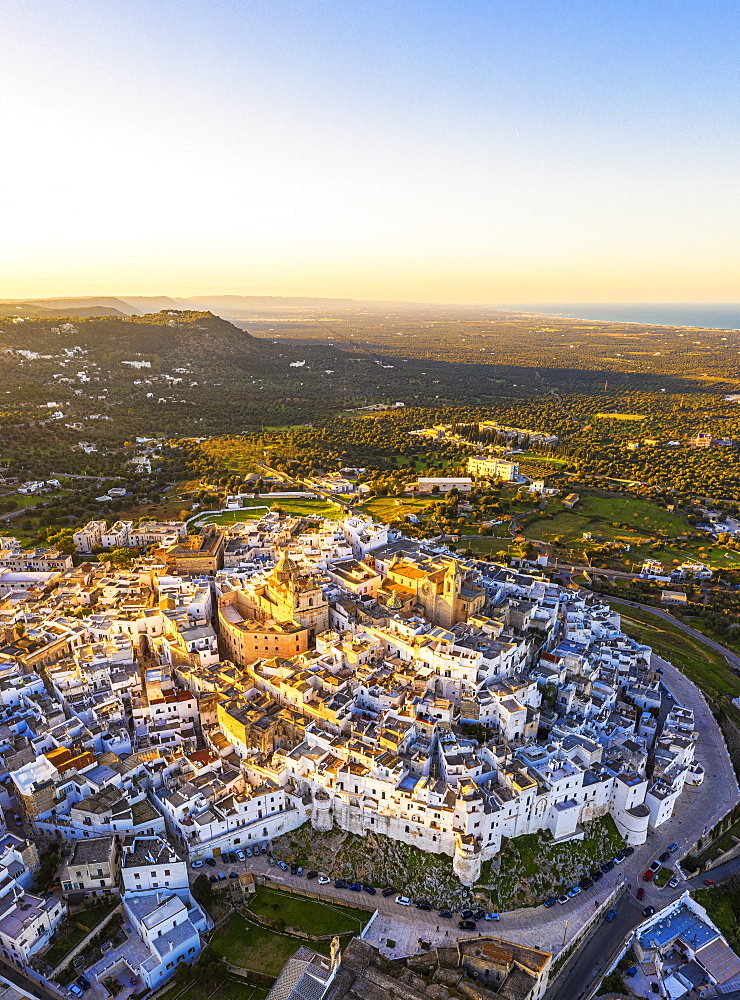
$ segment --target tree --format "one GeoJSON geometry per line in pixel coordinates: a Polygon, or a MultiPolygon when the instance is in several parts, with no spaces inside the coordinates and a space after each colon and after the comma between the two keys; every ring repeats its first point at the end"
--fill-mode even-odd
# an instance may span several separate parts
{"type": "Polygon", "coordinates": [[[136,548],[119,547],[111,550],[107,557],[112,566],[123,569],[130,567],[138,554],[136,548]]]}

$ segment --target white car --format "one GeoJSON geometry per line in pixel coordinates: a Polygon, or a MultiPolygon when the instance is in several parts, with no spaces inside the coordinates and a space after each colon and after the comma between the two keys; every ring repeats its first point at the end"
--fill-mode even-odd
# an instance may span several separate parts
{"type": "Polygon", "coordinates": [[[319,884],[323,885],[331,883],[331,879],[327,876],[321,875],[318,879],[318,884],[319,884]]]}
{"type": "Polygon", "coordinates": [[[191,867],[194,868],[199,868],[203,866],[203,861],[199,859],[196,859],[191,862],[191,867]]]}
{"type": "Polygon", "coordinates": [[[411,901],[407,896],[400,895],[395,898],[395,902],[400,905],[405,906],[411,906],[411,901]]]}
{"type": "Polygon", "coordinates": [[[240,850],[236,850],[236,855],[240,862],[245,860],[245,856],[243,852],[240,850]]]}
{"type": "Polygon", "coordinates": [[[69,988],[69,993],[74,997],[78,998],[84,996],[84,991],[76,984],[72,984],[69,988]]]}

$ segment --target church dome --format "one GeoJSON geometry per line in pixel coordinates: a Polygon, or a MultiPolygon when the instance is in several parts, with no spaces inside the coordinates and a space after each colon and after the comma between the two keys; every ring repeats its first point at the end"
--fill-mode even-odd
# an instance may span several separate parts
{"type": "Polygon", "coordinates": [[[397,594],[393,594],[387,603],[387,607],[392,610],[398,610],[402,609],[403,605],[400,599],[397,594]]]}
{"type": "Polygon", "coordinates": [[[299,566],[284,552],[277,564],[273,572],[275,577],[279,580],[289,579],[299,574],[299,566]]]}

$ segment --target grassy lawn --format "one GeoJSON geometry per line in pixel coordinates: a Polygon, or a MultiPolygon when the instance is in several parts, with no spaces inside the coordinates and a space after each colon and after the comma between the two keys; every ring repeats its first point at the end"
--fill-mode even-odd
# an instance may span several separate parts
{"type": "Polygon", "coordinates": [[[732,698],[740,696],[740,677],[733,672],[722,655],[710,649],[700,641],[682,632],[678,626],[664,620],[643,609],[627,607],[614,603],[612,607],[620,613],[623,631],[632,637],[651,646],[655,653],[670,662],[692,680],[709,696],[717,700],[725,696],[732,698]]]}
{"type": "MultiPolygon", "coordinates": [[[[469,535],[465,534],[460,537],[459,543],[455,543],[458,550],[468,548],[472,549],[476,554],[487,555],[491,555],[500,552],[506,552],[515,541],[510,535],[505,537],[481,536],[474,534],[469,535]]],[[[503,526],[498,526],[497,530],[501,530],[503,526]]]]}
{"type": "Polygon", "coordinates": [[[410,513],[422,517],[429,507],[439,501],[439,497],[415,497],[404,496],[400,497],[379,497],[359,506],[359,509],[381,522],[385,523],[395,520],[402,519],[410,513]]]}
{"type": "Polygon", "coordinates": [[[321,499],[272,497],[268,494],[249,502],[242,509],[226,511],[215,514],[205,514],[189,524],[190,531],[194,531],[206,524],[227,525],[262,517],[270,509],[278,508],[290,516],[316,516],[338,521],[344,514],[344,509],[338,505],[321,499]]]}
{"type": "Polygon", "coordinates": [[[274,920],[282,917],[287,928],[294,928],[313,935],[333,934],[349,932],[359,933],[369,918],[370,911],[321,902],[293,895],[283,891],[263,886],[250,898],[248,909],[256,914],[274,920]]]}
{"type": "MultiPolygon", "coordinates": [[[[287,961],[299,947],[307,943],[302,939],[278,933],[249,922],[242,915],[237,913],[215,933],[208,947],[217,956],[236,966],[277,977],[287,961]]],[[[311,942],[310,946],[315,950],[328,954],[330,942],[311,942]]]]}
{"type": "Polygon", "coordinates": [[[665,868],[661,868],[653,879],[653,884],[659,888],[663,888],[675,874],[671,869],[665,868]]]}
{"type": "Polygon", "coordinates": [[[175,984],[162,995],[160,1000],[203,1000],[209,1000],[214,997],[218,1000],[265,1000],[268,990],[231,976],[225,968],[223,976],[215,986],[201,984],[193,982],[184,988],[179,984],[175,984]]]}
{"type": "MultiPolygon", "coordinates": [[[[547,510],[555,515],[551,519],[539,518],[526,527],[527,537],[549,540],[557,534],[566,542],[580,541],[584,532],[590,532],[611,541],[639,542],[647,534],[659,534],[674,537],[689,530],[687,522],[680,516],[665,510],[656,504],[642,498],[616,495],[604,497],[584,495],[575,508],[569,510],[560,508],[558,499],[549,501],[547,510]],[[628,528],[614,528],[612,522],[628,525],[628,528]]],[[[689,554],[683,553],[683,559],[689,554]]]]}

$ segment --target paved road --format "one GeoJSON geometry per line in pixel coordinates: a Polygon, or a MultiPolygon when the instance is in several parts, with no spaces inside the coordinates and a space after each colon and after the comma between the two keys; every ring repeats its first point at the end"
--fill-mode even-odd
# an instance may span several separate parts
{"type": "Polygon", "coordinates": [[[4,980],[21,988],[41,1000],[61,1000],[65,995],[64,991],[58,991],[40,983],[29,975],[5,963],[0,960],[0,981],[4,980]]]}
{"type": "Polygon", "coordinates": [[[548,991],[545,1000],[578,1000],[587,993],[592,983],[598,978],[604,975],[619,952],[627,936],[644,918],[642,911],[643,904],[637,902],[630,893],[625,893],[614,905],[617,914],[613,921],[603,920],[577,953],[574,961],[568,963],[562,973],[548,991]]]}
{"type": "Polygon", "coordinates": [[[668,612],[648,605],[638,604],[620,598],[604,595],[604,600],[612,601],[628,607],[636,607],[648,611],[656,616],[678,627],[679,629],[725,657],[732,667],[740,669],[740,656],[685,623],[668,612]]]}

